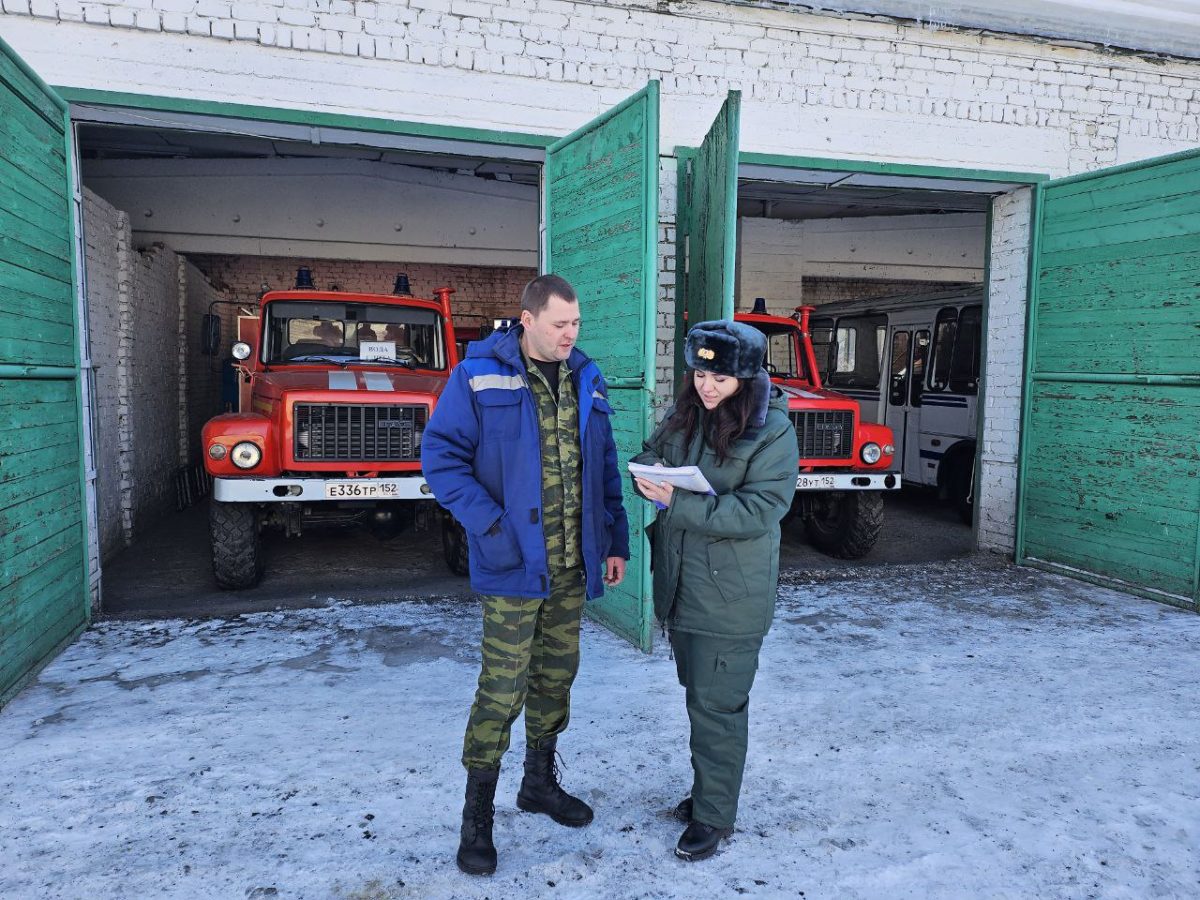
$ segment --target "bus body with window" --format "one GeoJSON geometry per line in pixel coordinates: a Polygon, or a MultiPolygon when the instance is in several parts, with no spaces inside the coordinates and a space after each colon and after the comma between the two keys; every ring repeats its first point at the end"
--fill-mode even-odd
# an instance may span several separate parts
{"type": "Polygon", "coordinates": [[[858,400],[863,417],[888,424],[895,434],[898,466],[906,483],[933,487],[956,504],[965,521],[970,522],[973,504],[982,330],[982,288],[971,288],[825,304],[812,318],[814,348],[823,379],[833,389],[858,400]]]}

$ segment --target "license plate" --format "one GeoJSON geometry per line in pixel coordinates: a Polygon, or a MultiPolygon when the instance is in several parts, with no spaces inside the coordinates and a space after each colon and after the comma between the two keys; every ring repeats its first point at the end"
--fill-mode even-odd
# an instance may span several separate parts
{"type": "Polygon", "coordinates": [[[369,499],[390,498],[398,495],[399,489],[397,485],[388,483],[342,481],[340,482],[330,482],[325,485],[325,498],[330,499],[369,499]]]}
{"type": "Polygon", "coordinates": [[[799,475],[797,482],[797,490],[832,489],[835,487],[835,480],[834,476],[828,475],[799,475]]]}

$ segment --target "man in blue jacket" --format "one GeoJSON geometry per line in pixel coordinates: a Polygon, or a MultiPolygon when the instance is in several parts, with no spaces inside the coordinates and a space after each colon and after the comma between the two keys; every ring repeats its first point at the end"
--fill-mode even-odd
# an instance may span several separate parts
{"type": "Polygon", "coordinates": [[[559,276],[543,275],[528,283],[522,295],[520,325],[470,345],[465,361],[455,368],[424,433],[421,452],[424,475],[438,500],[464,527],[469,547],[471,585],[481,594],[484,618],[481,674],[464,741],[463,762],[468,774],[457,865],[469,874],[492,874],[497,866],[492,835],[495,791],[501,758],[509,745],[511,724],[525,707],[526,758],[517,804],[522,810],[547,814],[559,824],[581,828],[592,821],[592,808],[560,787],[554,756],[557,736],[568,726],[570,691],[579,663],[579,632],[583,603],[622,581],[628,556],[628,532],[606,385],[597,365],[574,346],[581,323],[575,289],[559,276]]]}

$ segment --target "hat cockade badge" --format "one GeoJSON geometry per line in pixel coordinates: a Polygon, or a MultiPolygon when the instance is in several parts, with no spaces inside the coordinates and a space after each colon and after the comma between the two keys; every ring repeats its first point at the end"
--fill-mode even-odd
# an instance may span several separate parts
{"type": "Polygon", "coordinates": [[[699,348],[697,351],[697,356],[704,359],[710,360],[715,358],[715,351],[709,348],[699,348]]]}

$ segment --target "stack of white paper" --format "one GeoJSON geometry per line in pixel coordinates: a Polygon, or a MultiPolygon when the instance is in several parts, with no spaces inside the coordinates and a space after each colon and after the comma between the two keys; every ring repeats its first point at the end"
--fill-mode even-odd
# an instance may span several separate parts
{"type": "Polygon", "coordinates": [[[698,493],[714,495],[715,491],[697,466],[674,467],[652,466],[629,462],[628,469],[633,476],[657,483],[667,482],[675,487],[698,493]]]}

